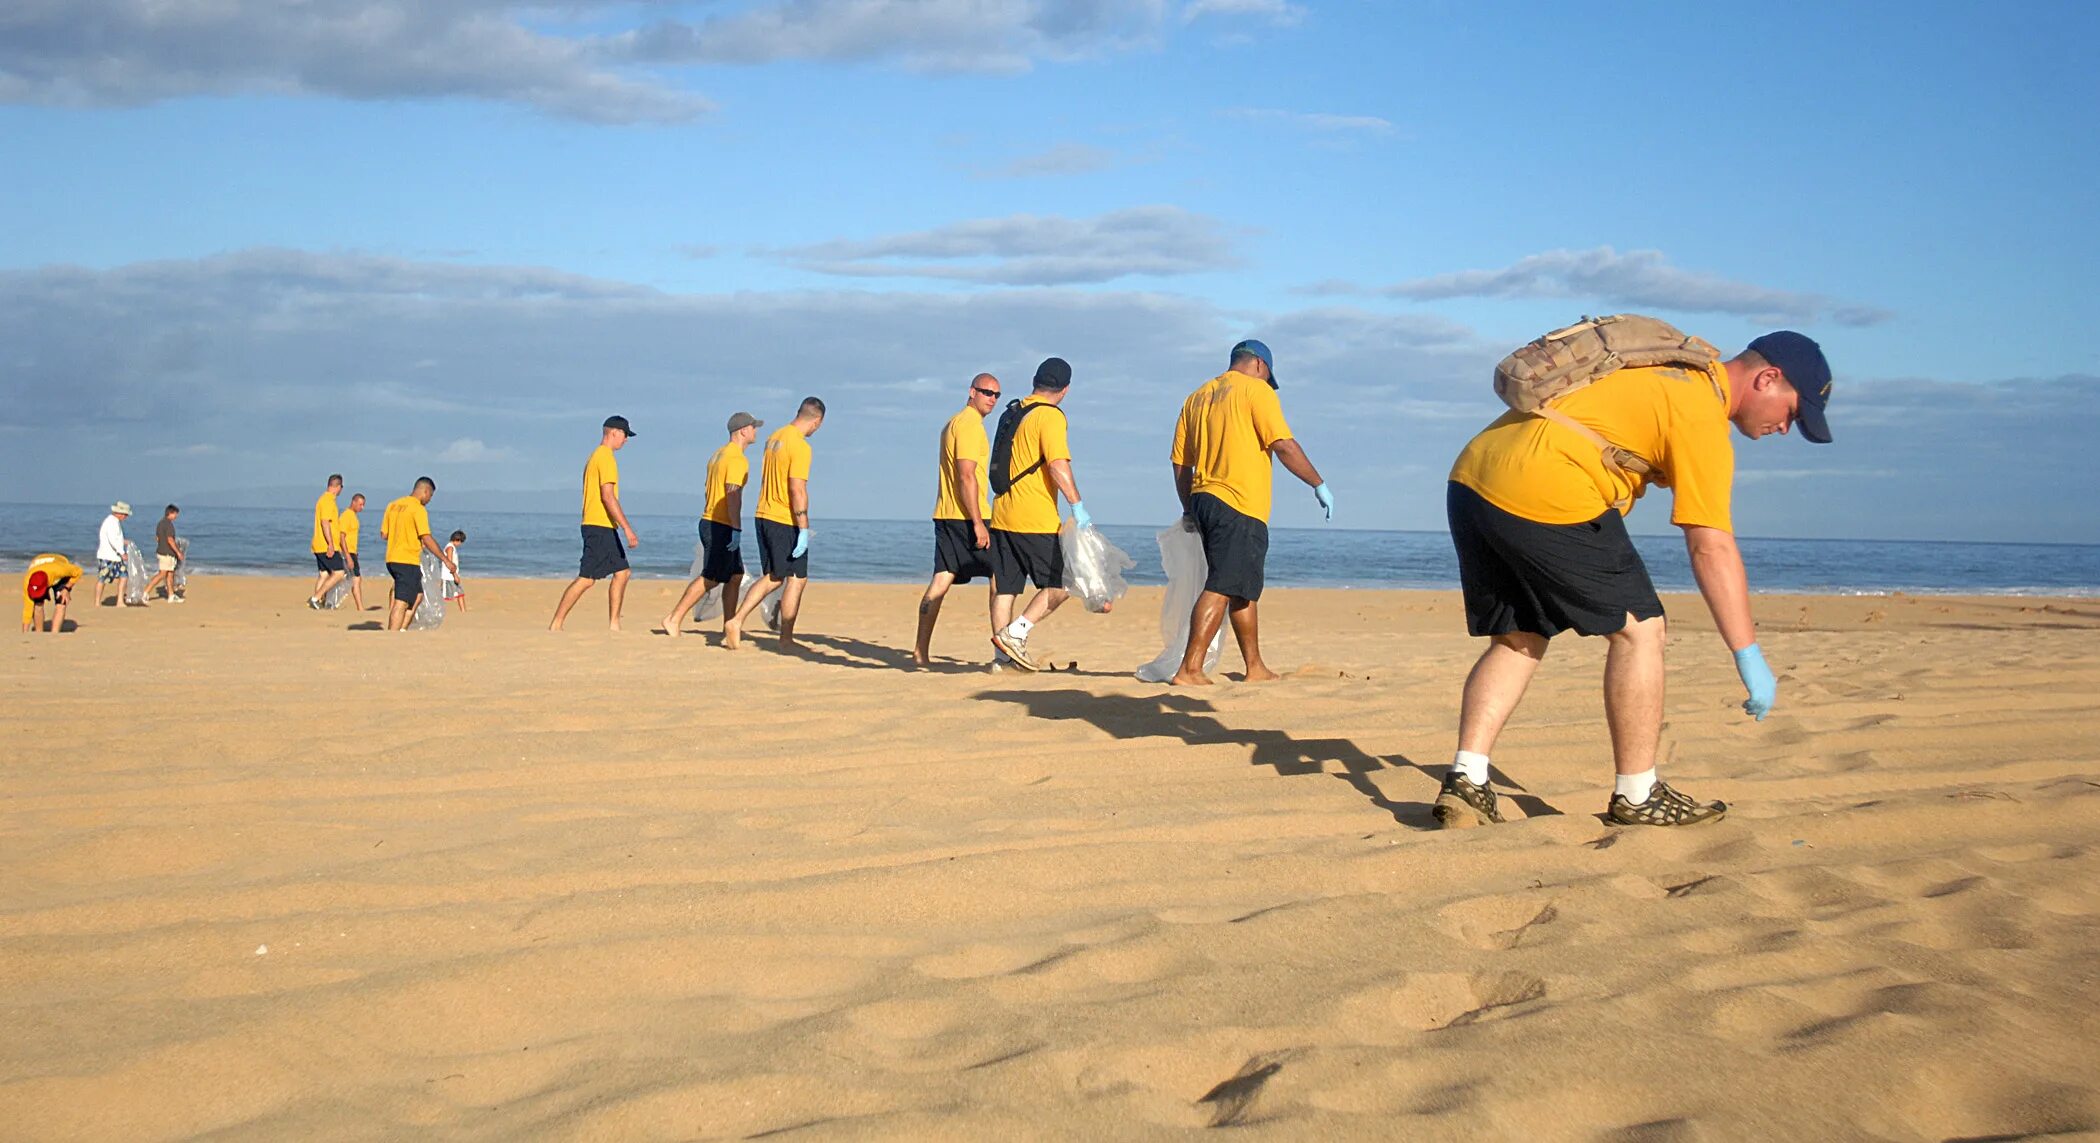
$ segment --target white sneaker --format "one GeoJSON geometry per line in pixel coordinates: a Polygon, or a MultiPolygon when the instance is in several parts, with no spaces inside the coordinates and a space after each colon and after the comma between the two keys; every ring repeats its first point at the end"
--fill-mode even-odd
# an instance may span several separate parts
{"type": "Polygon", "coordinates": [[[164,601],[173,604],[180,604],[186,602],[185,597],[179,596],[173,596],[164,601]]]}

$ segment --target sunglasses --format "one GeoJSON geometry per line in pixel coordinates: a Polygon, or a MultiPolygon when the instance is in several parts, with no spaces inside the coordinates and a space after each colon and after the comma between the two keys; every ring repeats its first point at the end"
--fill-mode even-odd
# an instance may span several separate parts
{"type": "Polygon", "coordinates": [[[1000,390],[977,387],[973,387],[973,392],[987,397],[996,398],[1001,395],[1000,390]]]}

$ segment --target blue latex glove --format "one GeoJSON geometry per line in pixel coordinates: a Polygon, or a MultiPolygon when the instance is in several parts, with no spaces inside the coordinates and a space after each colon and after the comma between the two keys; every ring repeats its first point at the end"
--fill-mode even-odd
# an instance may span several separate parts
{"type": "Polygon", "coordinates": [[[1331,520],[1334,514],[1334,497],[1327,483],[1323,482],[1313,490],[1316,500],[1325,511],[1326,519],[1331,520]]]}
{"type": "Polygon", "coordinates": [[[1735,664],[1749,696],[1742,708],[1761,722],[1776,703],[1776,678],[1767,664],[1759,646],[1754,643],[1734,653],[1735,664]]]}
{"type": "Polygon", "coordinates": [[[1071,506],[1072,518],[1078,527],[1091,527],[1092,523],[1090,515],[1081,502],[1073,502],[1071,506]]]}
{"type": "Polygon", "coordinates": [[[810,540],[810,530],[806,528],[799,528],[797,538],[790,554],[790,559],[796,559],[805,555],[808,549],[810,540]]]}

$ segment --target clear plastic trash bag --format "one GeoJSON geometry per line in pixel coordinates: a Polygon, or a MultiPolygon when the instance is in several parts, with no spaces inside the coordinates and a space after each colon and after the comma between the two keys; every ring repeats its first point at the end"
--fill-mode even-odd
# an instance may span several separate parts
{"type": "Polygon", "coordinates": [[[421,554],[420,563],[423,585],[422,595],[413,612],[409,624],[411,630],[427,630],[439,628],[444,621],[445,609],[439,586],[444,565],[440,558],[426,549],[421,554]]]}
{"type": "Polygon", "coordinates": [[[1081,526],[1068,518],[1061,526],[1058,538],[1065,564],[1064,587],[1091,612],[1106,612],[1129,591],[1122,572],[1135,567],[1135,562],[1092,526],[1081,526]]]}
{"type": "MultiPolygon", "coordinates": [[[[1159,656],[1136,670],[1136,677],[1147,682],[1167,682],[1179,670],[1189,637],[1192,612],[1207,576],[1207,565],[1200,538],[1195,532],[1186,530],[1178,521],[1158,533],[1156,537],[1167,582],[1162,605],[1160,624],[1164,646],[1159,656]]],[[[1206,673],[1215,671],[1221,658],[1226,625],[1222,623],[1206,652],[1204,667],[1206,673]]]]}
{"type": "Polygon", "coordinates": [[[142,553],[135,543],[127,540],[124,549],[123,565],[126,577],[123,602],[127,604],[144,604],[146,600],[146,584],[150,577],[142,553]]]}
{"type": "Polygon", "coordinates": [[[350,575],[347,570],[349,561],[345,557],[346,575],[327,591],[323,599],[323,606],[329,609],[340,609],[350,597],[350,575]]]}
{"type": "MultiPolygon", "coordinates": [[[[697,602],[691,612],[691,622],[702,622],[720,616],[722,612],[722,584],[715,584],[707,590],[697,602]]],[[[704,540],[695,543],[693,559],[689,571],[689,578],[696,579],[702,575],[706,554],[704,540]]]]}
{"type": "Polygon", "coordinates": [[[758,610],[758,615],[767,629],[778,632],[779,628],[779,615],[783,590],[774,591],[762,602],[758,610]]]}
{"type": "Polygon", "coordinates": [[[178,537],[173,542],[178,552],[178,562],[172,578],[170,590],[174,596],[186,596],[188,565],[190,543],[187,538],[178,537]]]}

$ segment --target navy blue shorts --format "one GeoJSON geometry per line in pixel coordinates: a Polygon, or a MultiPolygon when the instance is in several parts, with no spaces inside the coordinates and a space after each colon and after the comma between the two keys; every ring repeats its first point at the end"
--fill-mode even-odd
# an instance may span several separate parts
{"type": "Polygon", "coordinates": [[[582,553],[579,565],[578,577],[599,581],[629,569],[629,565],[625,551],[615,530],[606,526],[581,525],[582,553]]]}
{"type": "Polygon", "coordinates": [[[1663,616],[1664,611],[1650,578],[1617,510],[1608,509],[1596,519],[1576,524],[1547,524],[1525,519],[1498,508],[1469,487],[1454,481],[1447,486],[1447,513],[1457,554],[1469,633],[1478,637],[1523,632],[1549,637],[1570,629],[1584,635],[1607,635],[1623,629],[1630,614],[1636,621],[1663,616]]]}

